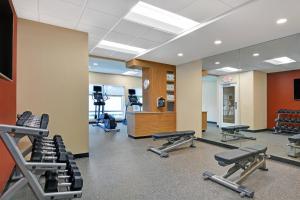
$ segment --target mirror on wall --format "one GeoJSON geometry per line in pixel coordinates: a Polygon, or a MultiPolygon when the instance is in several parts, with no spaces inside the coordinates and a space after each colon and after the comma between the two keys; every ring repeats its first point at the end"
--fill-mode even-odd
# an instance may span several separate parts
{"type": "Polygon", "coordinates": [[[283,158],[292,162],[300,162],[300,139],[297,141],[289,138],[298,137],[294,135],[300,134],[300,109],[300,102],[294,98],[295,92],[295,80],[300,79],[300,33],[297,34],[247,47],[204,58],[202,61],[204,69],[208,70],[209,78],[203,78],[203,109],[209,117],[208,129],[203,133],[203,139],[237,147],[241,147],[256,144],[262,144],[268,146],[268,153],[274,157],[278,157],[283,158]],[[223,137],[221,128],[236,125],[240,125],[245,126],[244,129],[237,130],[227,137],[232,139],[225,142],[221,141],[223,137]],[[279,109],[287,109],[289,113],[278,114],[279,109]],[[217,98],[216,102],[211,100],[212,97],[217,98]]]}

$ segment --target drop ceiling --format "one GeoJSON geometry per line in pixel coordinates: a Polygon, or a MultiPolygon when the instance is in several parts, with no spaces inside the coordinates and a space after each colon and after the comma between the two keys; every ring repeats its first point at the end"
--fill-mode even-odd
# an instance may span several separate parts
{"type": "Polygon", "coordinates": [[[228,74],[221,71],[215,70],[224,67],[232,67],[240,69],[244,71],[256,70],[261,71],[268,73],[284,71],[300,69],[299,61],[300,63],[300,33],[293,35],[278,39],[266,42],[236,50],[208,57],[202,59],[203,67],[208,70],[208,73],[214,75],[221,75],[228,74]],[[281,57],[287,57],[297,62],[287,64],[275,65],[264,61],[276,58],[280,58],[281,57]],[[259,56],[252,56],[256,53],[259,56]],[[216,64],[217,61],[220,64],[216,64]]]}
{"type": "Polygon", "coordinates": [[[21,0],[13,0],[18,17],[71,29],[87,32],[89,35],[89,47],[91,55],[106,57],[124,60],[129,60],[135,57],[135,55],[97,48],[95,48],[99,41],[103,39],[147,49],[151,50],[137,58],[177,65],[210,56],[215,55],[267,41],[291,35],[300,32],[299,8],[300,4],[300,0],[188,0],[143,0],[144,2],[175,13],[191,19],[203,24],[207,22],[211,22],[189,34],[174,40],[175,35],[168,33],[149,27],[122,19],[139,0],[21,0]],[[283,17],[288,18],[288,22],[280,27],[275,23],[277,19],[283,17]],[[218,38],[224,42],[217,46],[212,43],[218,38]],[[178,58],[177,53],[182,53],[185,55],[178,58]]]}

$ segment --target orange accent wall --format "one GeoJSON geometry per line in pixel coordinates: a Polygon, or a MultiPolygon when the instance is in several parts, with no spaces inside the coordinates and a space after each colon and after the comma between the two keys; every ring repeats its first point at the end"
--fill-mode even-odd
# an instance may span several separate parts
{"type": "Polygon", "coordinates": [[[300,101],[295,101],[294,98],[294,79],[300,78],[300,70],[293,70],[295,71],[290,71],[274,73],[271,73],[267,75],[267,111],[268,115],[267,118],[268,124],[268,128],[273,128],[275,125],[276,111],[279,109],[295,109],[300,110],[300,101]]]}
{"type": "MultiPolygon", "coordinates": [[[[16,120],[16,63],[17,41],[17,17],[15,13],[14,9],[13,9],[14,15],[13,49],[13,80],[11,81],[0,79],[0,123],[10,124],[14,124],[16,120]]],[[[0,140],[0,159],[1,157],[0,166],[0,193],[2,192],[3,188],[9,177],[14,166],[14,161],[13,159],[7,150],[1,139],[0,140]]],[[[13,8],[13,4],[10,0],[10,4],[12,8],[13,8]]]]}

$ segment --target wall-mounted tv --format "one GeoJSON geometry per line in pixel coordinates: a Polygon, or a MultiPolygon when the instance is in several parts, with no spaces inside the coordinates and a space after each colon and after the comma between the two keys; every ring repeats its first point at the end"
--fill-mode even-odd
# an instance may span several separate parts
{"type": "Polygon", "coordinates": [[[11,8],[9,0],[1,0],[0,3],[0,56],[0,78],[2,78],[10,80],[12,79],[12,72],[13,66],[12,68],[13,56],[13,12],[11,8]]]}
{"type": "Polygon", "coordinates": [[[296,100],[300,100],[300,78],[298,79],[294,79],[294,99],[296,100]]]}

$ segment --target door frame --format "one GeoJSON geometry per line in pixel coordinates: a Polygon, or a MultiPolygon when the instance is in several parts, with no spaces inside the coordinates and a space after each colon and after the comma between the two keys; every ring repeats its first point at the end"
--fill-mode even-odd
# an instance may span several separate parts
{"type": "Polygon", "coordinates": [[[219,106],[220,114],[219,119],[220,121],[219,126],[221,127],[225,127],[234,125],[238,125],[240,120],[239,115],[239,109],[240,105],[239,96],[239,85],[236,83],[224,83],[219,86],[219,106]],[[235,101],[234,99],[235,105],[235,122],[233,123],[224,123],[223,120],[223,88],[226,87],[234,87],[235,95],[235,101]]]}

